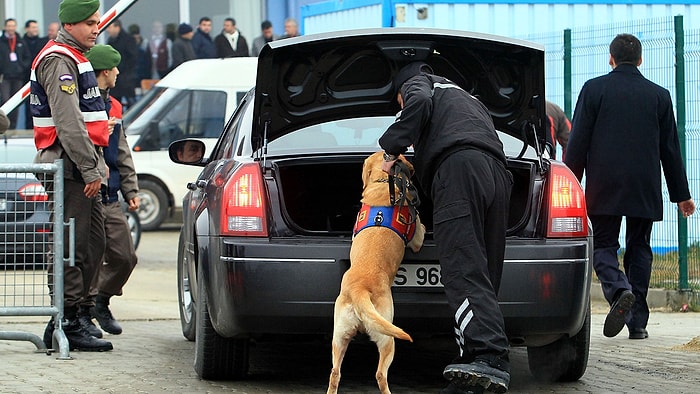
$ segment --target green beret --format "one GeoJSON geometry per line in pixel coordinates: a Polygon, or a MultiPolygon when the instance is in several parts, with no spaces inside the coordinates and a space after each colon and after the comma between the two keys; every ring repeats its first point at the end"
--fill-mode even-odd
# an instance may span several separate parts
{"type": "Polygon", "coordinates": [[[63,0],[59,6],[58,16],[61,23],[66,23],[71,24],[81,22],[85,20],[97,12],[100,6],[100,0],[63,0]]]}
{"type": "Polygon", "coordinates": [[[94,70],[109,70],[117,66],[121,60],[121,56],[119,52],[110,45],[95,45],[84,54],[91,64],[94,70]]]}

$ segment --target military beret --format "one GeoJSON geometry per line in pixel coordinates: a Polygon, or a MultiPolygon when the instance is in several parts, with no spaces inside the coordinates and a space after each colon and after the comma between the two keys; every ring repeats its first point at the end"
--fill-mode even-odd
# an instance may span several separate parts
{"type": "Polygon", "coordinates": [[[94,70],[109,70],[118,65],[121,60],[121,56],[119,52],[110,45],[95,45],[85,53],[86,58],[89,60],[94,70]]]}
{"type": "Polygon", "coordinates": [[[98,11],[100,4],[100,0],[63,0],[59,6],[58,16],[61,23],[66,23],[71,24],[80,22],[85,20],[98,11]]]}

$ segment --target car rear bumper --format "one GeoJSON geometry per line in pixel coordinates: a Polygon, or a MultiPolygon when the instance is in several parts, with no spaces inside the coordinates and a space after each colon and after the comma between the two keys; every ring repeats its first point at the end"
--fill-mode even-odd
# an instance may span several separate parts
{"type": "MultiPolygon", "coordinates": [[[[276,241],[235,238],[215,238],[206,253],[219,259],[202,258],[204,280],[208,281],[210,312],[213,324],[219,334],[226,337],[266,334],[332,334],[334,301],[338,294],[342,275],[349,265],[349,241],[344,243],[324,241],[276,241]]],[[[575,240],[508,240],[502,283],[499,294],[499,302],[504,315],[507,333],[514,344],[531,344],[548,343],[563,335],[573,335],[581,329],[588,306],[591,276],[592,240],[584,238],[575,240]]],[[[410,333],[446,334],[452,332],[451,314],[441,288],[402,288],[394,288],[395,323],[410,333]]],[[[437,264],[435,245],[427,244],[417,255],[407,250],[403,264],[437,264]]]]}

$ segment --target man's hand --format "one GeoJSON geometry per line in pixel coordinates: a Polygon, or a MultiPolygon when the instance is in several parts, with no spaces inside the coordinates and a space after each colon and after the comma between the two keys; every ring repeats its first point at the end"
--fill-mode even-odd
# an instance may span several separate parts
{"type": "Polygon", "coordinates": [[[140,205],[140,198],[139,196],[135,196],[135,197],[128,201],[129,205],[128,210],[133,212],[138,210],[138,209],[140,205]]]}
{"type": "Polygon", "coordinates": [[[678,207],[684,218],[687,218],[693,214],[695,210],[695,205],[693,199],[688,200],[677,203],[678,207]]]}
{"type": "Polygon", "coordinates": [[[117,121],[116,117],[110,117],[108,120],[108,131],[110,135],[112,134],[117,121]]]}
{"type": "Polygon", "coordinates": [[[394,160],[390,161],[383,161],[382,166],[382,170],[388,174],[390,174],[391,169],[394,164],[396,161],[397,160],[394,160]]]}
{"type": "Polygon", "coordinates": [[[101,181],[102,180],[98,179],[85,185],[84,192],[85,196],[88,198],[92,198],[96,196],[100,190],[101,186],[101,181]]]}

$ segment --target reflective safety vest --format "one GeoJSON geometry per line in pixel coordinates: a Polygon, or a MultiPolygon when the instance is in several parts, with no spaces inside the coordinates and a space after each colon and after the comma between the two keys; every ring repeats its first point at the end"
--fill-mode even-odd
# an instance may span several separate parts
{"type": "MultiPolygon", "coordinates": [[[[57,53],[71,58],[77,65],[79,73],[78,78],[68,89],[77,89],[80,110],[83,116],[89,137],[94,145],[105,147],[108,143],[109,134],[108,129],[107,116],[104,101],[100,95],[95,73],[90,63],[84,55],[72,47],[50,40],[35,58],[32,64],[30,79],[30,105],[33,118],[35,146],[39,149],[43,149],[53,145],[57,137],[56,126],[53,119],[46,92],[36,79],[36,68],[47,55],[57,53]]],[[[68,80],[74,78],[70,74],[64,77],[68,80]]]]}

